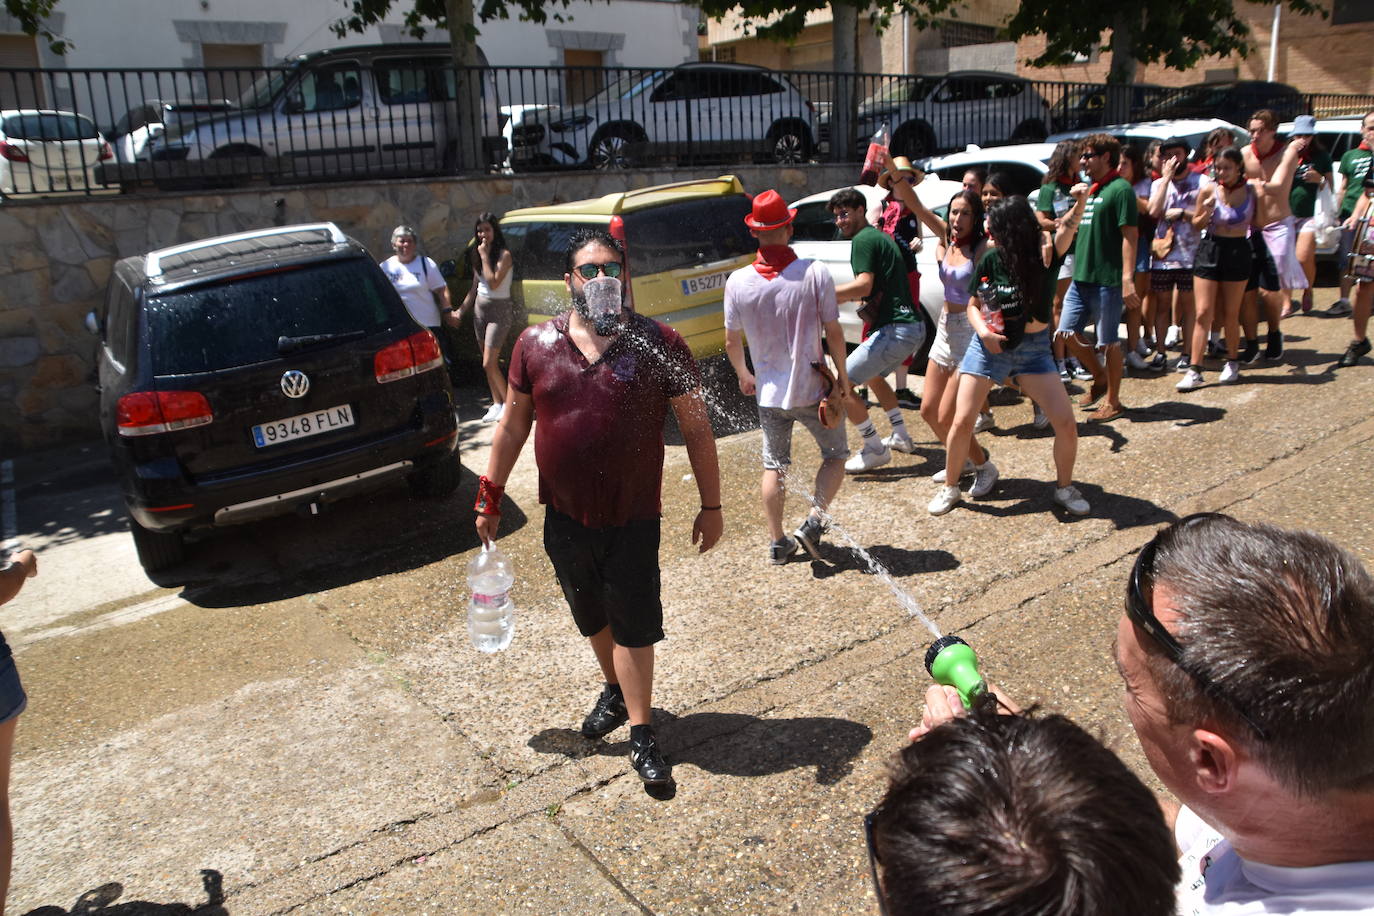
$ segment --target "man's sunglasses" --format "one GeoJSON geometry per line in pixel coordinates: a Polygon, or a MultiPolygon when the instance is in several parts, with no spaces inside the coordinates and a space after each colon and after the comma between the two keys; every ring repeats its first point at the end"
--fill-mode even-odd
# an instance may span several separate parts
{"type": "MultiPolygon", "coordinates": [[[[1152,588],[1154,564],[1161,532],[1142,548],[1131,572],[1125,604],[1128,617],[1151,637],[1173,663],[1191,677],[1208,696],[1229,706],[1255,733],[1261,740],[1269,740],[1269,733],[1247,709],[1204,674],[1185,663],[1183,645],[1158,621],[1151,608],[1151,599],[1146,597],[1146,588],[1152,588]]],[[[1198,513],[1179,520],[1175,526],[1188,526],[1204,520],[1229,517],[1218,513],[1198,513]]]]}
{"type": "Polygon", "coordinates": [[[599,273],[611,278],[618,278],[623,273],[623,265],[619,262],[607,262],[602,264],[586,263],[574,266],[573,270],[585,280],[590,280],[597,277],[599,273]]]}
{"type": "Polygon", "coordinates": [[[1101,153],[1092,151],[1088,151],[1080,154],[1080,160],[1089,160],[1103,154],[1101,153]]]}

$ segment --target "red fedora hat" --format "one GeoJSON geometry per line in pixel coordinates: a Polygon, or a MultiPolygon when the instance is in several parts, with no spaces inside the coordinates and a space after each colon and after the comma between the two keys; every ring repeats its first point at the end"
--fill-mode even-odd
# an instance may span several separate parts
{"type": "Polygon", "coordinates": [[[774,189],[762,192],[753,198],[752,212],[743,219],[747,227],[757,230],[770,230],[779,228],[791,222],[796,215],[796,209],[789,209],[781,196],[774,189]]]}

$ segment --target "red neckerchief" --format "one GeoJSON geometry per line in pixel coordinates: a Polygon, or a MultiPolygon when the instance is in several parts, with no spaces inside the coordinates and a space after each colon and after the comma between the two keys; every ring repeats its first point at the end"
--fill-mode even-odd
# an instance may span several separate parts
{"type": "Polygon", "coordinates": [[[1201,174],[1207,171],[1212,165],[1214,160],[1214,156],[1209,156],[1203,160],[1189,164],[1189,170],[1196,174],[1201,174]]]}
{"type": "Polygon", "coordinates": [[[1058,183],[1067,187],[1072,187],[1076,182],[1075,176],[1060,176],[1055,179],[1058,183]]]}
{"type": "Polygon", "coordinates": [[[1282,152],[1282,146],[1276,140],[1270,152],[1261,156],[1256,145],[1252,140],[1250,148],[1256,159],[1261,163],[1270,158],[1282,152]]]}
{"type": "Polygon", "coordinates": [[[760,245],[754,267],[762,276],[769,280],[775,279],[790,264],[797,259],[797,255],[789,245],[760,245]]]}
{"type": "Polygon", "coordinates": [[[1362,140],[1358,145],[1358,149],[1366,151],[1371,151],[1371,148],[1367,141],[1362,140]]]}
{"type": "Polygon", "coordinates": [[[971,251],[983,237],[976,229],[964,238],[956,238],[953,243],[955,248],[961,248],[968,247],[971,251]]]}
{"type": "Polygon", "coordinates": [[[1151,181],[1157,180],[1163,177],[1161,171],[1151,169],[1151,181]]]}
{"type": "Polygon", "coordinates": [[[1114,168],[1110,171],[1099,181],[1093,183],[1090,187],[1088,193],[1089,197],[1095,196],[1100,189],[1119,177],[1119,169],[1114,168]]]}
{"type": "Polygon", "coordinates": [[[1222,183],[1220,183],[1224,190],[1228,193],[1237,189],[1246,183],[1246,177],[1242,174],[1234,184],[1229,185],[1222,183]]]}

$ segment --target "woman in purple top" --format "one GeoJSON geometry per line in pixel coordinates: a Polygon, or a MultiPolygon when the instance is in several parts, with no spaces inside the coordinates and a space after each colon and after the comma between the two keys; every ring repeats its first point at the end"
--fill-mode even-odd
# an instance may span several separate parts
{"type": "Polygon", "coordinates": [[[1203,385],[1202,364],[1214,312],[1220,305],[1226,350],[1226,360],[1219,377],[1221,384],[1239,382],[1240,310],[1251,268],[1251,247],[1247,237],[1256,219],[1258,195],[1279,193],[1291,179],[1297,159],[1295,150],[1286,151],[1282,162],[1268,181],[1245,178],[1244,159],[1238,147],[1228,147],[1217,154],[1212,167],[1214,180],[1201,189],[1192,223],[1202,231],[1194,266],[1196,306],[1190,365],[1176,388],[1180,391],[1191,391],[1203,385]]]}

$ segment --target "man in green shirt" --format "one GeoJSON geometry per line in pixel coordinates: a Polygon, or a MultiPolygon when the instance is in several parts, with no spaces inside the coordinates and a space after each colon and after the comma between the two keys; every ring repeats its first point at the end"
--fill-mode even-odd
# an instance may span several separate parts
{"type": "MultiPolygon", "coordinates": [[[[1339,247],[1337,264],[1343,266],[1351,249],[1354,235],[1351,217],[1355,206],[1363,191],[1363,181],[1369,174],[1374,157],[1374,111],[1370,111],[1362,120],[1362,138],[1360,144],[1344,154],[1337,169],[1343,180],[1339,214],[1343,224],[1339,247]]],[[[1330,314],[1338,316],[1350,314],[1352,306],[1349,299],[1352,283],[1342,270],[1340,281],[1340,298],[1331,307],[1330,314]]]]}
{"type": "Polygon", "coordinates": [[[891,462],[891,448],[910,453],[916,448],[907,432],[896,394],[883,378],[919,349],[927,333],[915,310],[921,307],[913,298],[907,258],[894,240],[868,223],[866,198],[855,188],[846,188],[833,195],[828,204],[840,234],[851,241],[851,265],[855,280],[836,286],[836,297],[841,302],[860,299],[865,303],[859,314],[864,318],[868,336],[847,358],[846,371],[853,383],[867,385],[874,393],[892,425],[892,434],[880,440],[863,401],[857,398],[845,399],[847,416],[863,436],[863,448],[846,462],[846,471],[862,472],[891,462]]]}
{"type": "Polygon", "coordinates": [[[1140,309],[1140,301],[1133,284],[1138,236],[1138,206],[1133,188],[1118,172],[1120,144],[1113,136],[1099,133],[1084,139],[1080,160],[1090,182],[1085,214],[1077,234],[1074,251],[1073,278],[1063,304],[1058,334],[1065,338],[1074,356],[1094,373],[1090,392],[1080,401],[1080,406],[1088,407],[1106,394],[1106,400],[1089,419],[1103,421],[1114,419],[1124,411],[1119,392],[1123,373],[1124,358],[1118,335],[1123,308],[1140,309]],[[1099,365],[1094,353],[1079,336],[1088,324],[1096,324],[1097,348],[1106,352],[1106,370],[1099,365]]]}

